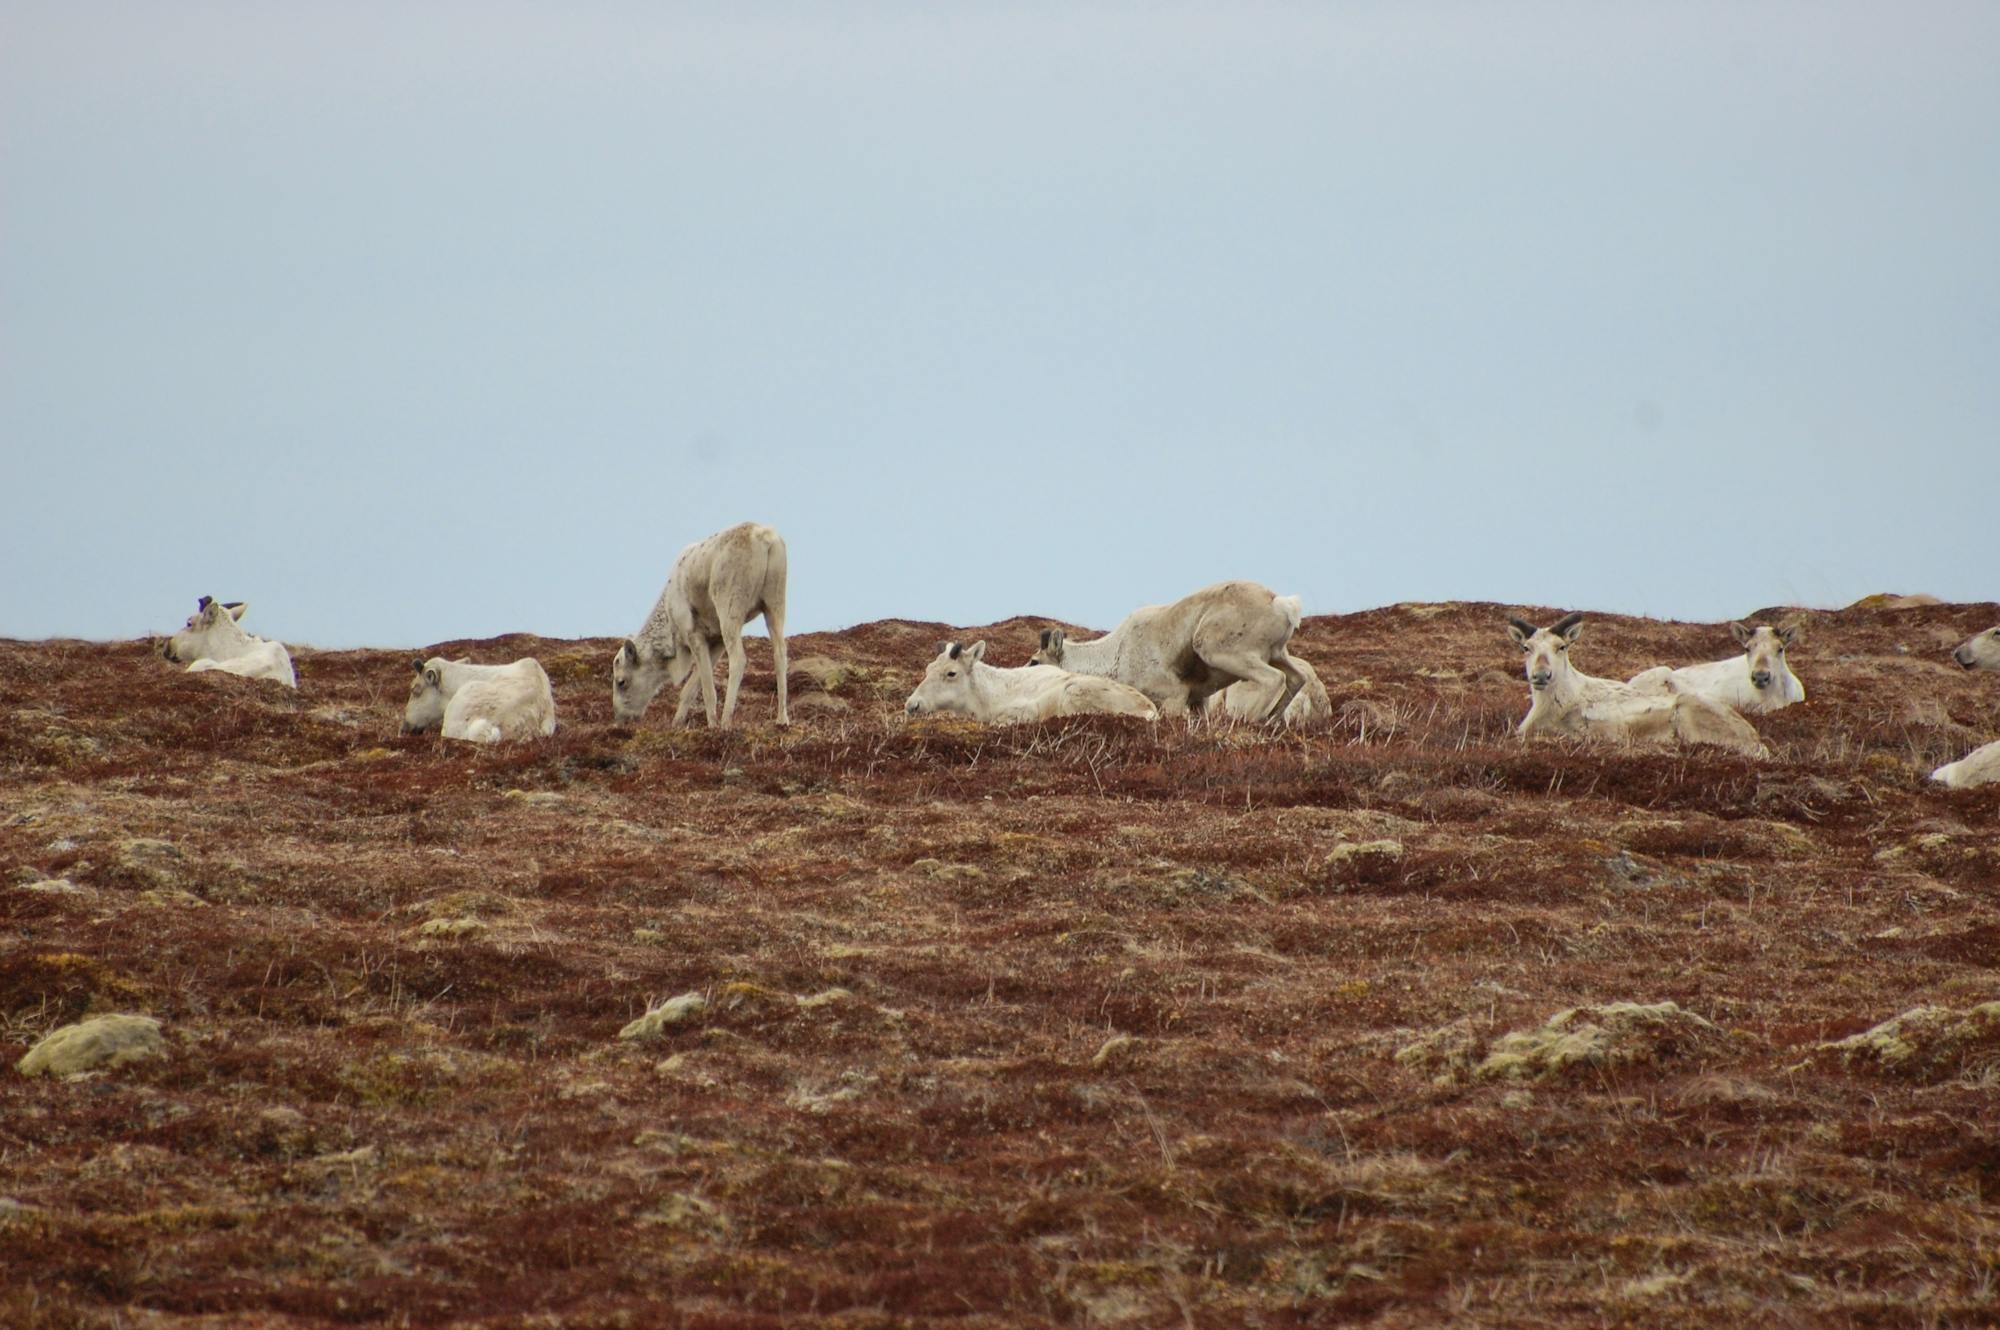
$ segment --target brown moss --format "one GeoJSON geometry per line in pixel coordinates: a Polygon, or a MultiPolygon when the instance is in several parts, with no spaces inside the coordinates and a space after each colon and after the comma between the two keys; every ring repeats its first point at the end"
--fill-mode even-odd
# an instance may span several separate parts
{"type": "MultiPolygon", "coordinates": [[[[1777,758],[1610,751],[1510,739],[1526,694],[1497,626],[1512,607],[1448,604],[1307,620],[1297,642],[1348,712],[1310,736],[1080,719],[1008,730],[902,724],[899,700],[945,626],[888,622],[795,641],[798,691],[848,703],[772,727],[768,650],[753,643],[742,730],[610,726],[603,668],[615,641],[444,644],[485,658],[538,653],[556,685],[564,728],[551,740],[482,753],[394,733],[406,651],[302,653],[300,697],[205,687],[131,645],[0,644],[0,861],[84,888],[72,898],[0,887],[0,1043],[10,1061],[56,1023],[141,1003],[174,1030],[175,1058],[77,1084],[0,1079],[0,1264],[54,1300],[0,1304],[0,1320],[106,1324],[133,1311],[234,1323],[647,1323],[667,1295],[697,1324],[1053,1324],[1132,1314],[1142,1323],[1740,1324],[1746,1298],[1825,1324],[1930,1306],[1969,1322],[1991,1274],[1961,1253],[2000,1247],[1976,1180],[1991,1173],[1986,1074],[1978,1047],[1913,1071],[1817,1049],[1919,1003],[1962,1012],[1989,1001],[2000,791],[1926,791],[1921,760],[1992,720],[1995,682],[1918,666],[1926,642],[2000,619],[1994,606],[1823,613],[1797,662],[1814,701],[1757,722],[1777,758]],[[1469,1076],[1497,1040],[1604,993],[1643,993],[1716,1027],[1573,1069],[1543,1089],[1469,1076]],[[644,1050],[615,1036],[652,1006],[694,992],[712,1005],[644,1050]],[[162,884],[117,851],[134,839],[174,845],[162,884]]],[[[1594,616],[1592,668],[1608,674],[1724,650],[1719,627],[1594,616]]],[[[1026,657],[1040,619],[975,628],[1005,660],[1026,657]]]]}

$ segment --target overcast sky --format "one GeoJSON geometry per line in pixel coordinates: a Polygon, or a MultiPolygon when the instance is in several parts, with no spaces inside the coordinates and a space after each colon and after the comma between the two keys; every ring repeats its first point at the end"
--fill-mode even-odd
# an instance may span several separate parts
{"type": "Polygon", "coordinates": [[[973,623],[1029,612],[1100,625],[1222,577],[1255,577],[1323,614],[1409,599],[1494,599],[1712,620],[1773,603],[1839,604],[1879,590],[2000,598],[2000,4],[1068,3],[986,4],[0,3],[0,636],[127,637],[178,626],[200,594],[253,601],[251,628],[298,643],[411,645],[522,629],[569,637],[635,630],[683,544],[745,517],[777,525],[791,546],[791,627],[802,632],[891,616],[973,623]]]}

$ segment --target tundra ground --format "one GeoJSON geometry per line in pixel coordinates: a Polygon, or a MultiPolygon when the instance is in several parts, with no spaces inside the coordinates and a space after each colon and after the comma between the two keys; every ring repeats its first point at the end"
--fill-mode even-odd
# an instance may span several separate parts
{"type": "MultiPolygon", "coordinates": [[[[1800,613],[1806,704],[1754,721],[1775,757],[1515,742],[1527,696],[1499,606],[1448,604],[1309,619],[1294,644],[1328,684],[1338,719],[1313,735],[1090,718],[993,731],[948,718],[905,724],[901,703],[943,637],[986,638],[998,664],[1026,660],[1040,620],[965,629],[894,621],[792,639],[793,727],[773,728],[768,648],[754,640],[738,731],[667,730],[671,695],[633,729],[610,724],[607,640],[443,643],[490,661],[537,653],[555,682],[561,727],[552,740],[486,749],[396,733],[411,651],[296,651],[300,690],[174,670],[140,643],[0,642],[0,1316],[12,1326],[484,1325],[1921,1326],[2000,1324],[2000,1016],[1999,789],[1939,792],[1924,774],[2000,733],[2000,678],[1957,671],[1949,648],[2000,618],[1996,605],[1800,613]],[[69,1081],[16,1075],[12,1063],[57,1026],[114,1011],[158,1017],[169,1055],[69,1081]],[[646,1040],[619,1033],[656,1008],[646,1040]]],[[[1578,666],[1613,677],[1727,654],[1723,628],[1593,615],[1578,666]]]]}

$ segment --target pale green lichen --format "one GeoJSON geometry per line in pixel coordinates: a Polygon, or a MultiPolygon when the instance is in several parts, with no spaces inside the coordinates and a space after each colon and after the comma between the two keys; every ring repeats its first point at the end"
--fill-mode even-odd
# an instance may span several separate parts
{"type": "Polygon", "coordinates": [[[619,1039],[644,1042],[660,1038],[669,1027],[688,1021],[707,1008],[707,999],[700,993],[690,992],[671,999],[629,1023],[620,1031],[619,1039]]]}
{"type": "Polygon", "coordinates": [[[56,1029],[33,1046],[15,1065],[23,1076],[68,1076],[88,1071],[114,1068],[142,1060],[163,1057],[168,1053],[158,1019],[134,1015],[106,1015],[56,1029]]]}
{"type": "Polygon", "coordinates": [[[1540,1027],[1510,1033],[1497,1040],[1472,1072],[1477,1079],[1547,1081],[1579,1068],[1607,1068],[1653,1063],[1719,1040],[1723,1033],[1709,1021],[1669,1001],[1652,1004],[1620,1002],[1560,1011],[1540,1027]]]}
{"type": "Polygon", "coordinates": [[[2000,1072],[2000,1001],[1983,1003],[1962,1011],[1942,1006],[1923,1006],[1906,1011],[1852,1037],[1821,1045],[1821,1050],[1837,1053],[1844,1064],[1871,1063],[1885,1071],[1928,1080],[1945,1078],[1965,1071],[2000,1072]]]}
{"type": "Polygon", "coordinates": [[[1399,1049],[1395,1055],[1395,1062],[1413,1070],[1431,1073],[1433,1084],[1443,1087],[1462,1081],[1472,1070],[1477,1060],[1479,1042],[1470,1017],[1465,1017],[1433,1030],[1399,1049]]]}

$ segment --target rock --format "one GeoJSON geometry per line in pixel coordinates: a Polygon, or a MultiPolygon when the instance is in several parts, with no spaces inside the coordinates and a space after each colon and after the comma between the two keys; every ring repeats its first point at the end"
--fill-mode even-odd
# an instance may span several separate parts
{"type": "Polygon", "coordinates": [[[77,895],[83,893],[83,889],[67,878],[50,878],[22,883],[18,889],[50,895],[77,895]]]}
{"type": "Polygon", "coordinates": [[[360,714],[349,708],[336,705],[322,705],[311,709],[306,714],[315,721],[344,728],[359,728],[363,718],[360,714]]]}
{"type": "Polygon", "coordinates": [[[1132,1036],[1121,1035],[1108,1038],[1091,1059],[1091,1066],[1100,1070],[1129,1061],[1143,1045],[1143,1040],[1132,1036]]]}
{"type": "Polygon", "coordinates": [[[1180,903],[1189,899],[1208,900],[1227,900],[1245,894],[1271,904],[1271,898],[1249,884],[1221,872],[1203,868],[1184,868],[1171,869],[1164,881],[1156,884],[1155,896],[1164,904],[1180,903]]]}
{"type": "Polygon", "coordinates": [[[1505,801],[1488,791],[1459,787],[1449,787],[1427,791],[1422,797],[1422,805],[1425,811],[1436,818],[1459,821],[1472,821],[1494,815],[1506,807],[1505,801]]]}
{"type": "Polygon", "coordinates": [[[1401,717],[1392,706],[1368,698],[1353,698],[1342,703],[1338,710],[1339,720],[1359,730],[1379,734],[1392,734],[1401,726],[1401,717]]]}
{"type": "Polygon", "coordinates": [[[1978,1005],[1962,1011],[1934,1005],[1914,1008],[1849,1038],[1820,1045],[1820,1051],[1837,1053],[1844,1064],[1871,1063],[1883,1071],[1927,1081],[1944,1080],[1959,1073],[1970,1062],[2000,1056],[2000,1000],[1978,1005]]]}
{"type": "Polygon", "coordinates": [[[1343,842],[1335,846],[1329,855],[1328,862],[1330,866],[1337,865],[1356,859],[1377,858],[1398,859],[1405,852],[1401,842],[1391,839],[1380,839],[1362,842],[1343,842]]]}
{"type": "Polygon", "coordinates": [[[1620,1291],[1623,1297],[1638,1301],[1648,1301],[1666,1299],[1677,1296],[1684,1287],[1692,1282],[1693,1275],[1683,1272],[1666,1272],[1641,1278],[1631,1279],[1624,1282],[1620,1291]]]}
{"type": "Polygon", "coordinates": [[[878,1077],[854,1069],[842,1073],[837,1083],[830,1085],[803,1083],[794,1086],[785,1101],[788,1107],[818,1115],[826,1115],[837,1106],[857,1099],[877,1084],[878,1077]]]}
{"type": "Polygon", "coordinates": [[[207,908],[208,902],[184,890],[173,888],[150,888],[138,894],[137,904],[159,908],[184,909],[207,908]]]}
{"type": "Polygon", "coordinates": [[[824,693],[833,693],[839,691],[843,685],[857,677],[857,670],[823,655],[813,655],[789,661],[788,673],[803,676],[824,693]]]}
{"type": "Polygon", "coordinates": [[[837,714],[852,711],[852,705],[845,699],[825,693],[806,693],[792,697],[790,704],[792,710],[813,713],[837,714]]]}
{"type": "Polygon", "coordinates": [[[1466,1016],[1434,1030],[1399,1049],[1394,1056],[1397,1063],[1415,1070],[1431,1073],[1434,1085],[1448,1086],[1464,1079],[1472,1071],[1480,1047],[1472,1017],[1466,1016]]]}
{"type": "Polygon", "coordinates": [[[934,858],[920,858],[911,864],[911,869],[928,877],[950,880],[957,879],[982,880],[986,875],[984,870],[973,865],[948,863],[934,858]]]}
{"type": "Polygon", "coordinates": [[[1904,594],[1888,593],[1875,593],[1861,598],[1847,607],[1851,610],[1900,610],[1938,605],[1942,603],[1937,597],[1923,593],[1904,594]]]}
{"type": "Polygon", "coordinates": [[[24,1076],[50,1075],[67,1076],[102,1068],[113,1068],[137,1061],[168,1055],[158,1020],[151,1017],[119,1014],[102,1016],[57,1029],[35,1044],[15,1065],[24,1076]]]}
{"type": "Polygon", "coordinates": [[[1669,1001],[1653,1004],[1623,1002],[1564,1010],[1551,1017],[1543,1026],[1507,1034],[1494,1043],[1472,1073],[1476,1078],[1506,1080],[1550,1080],[1581,1067],[1601,1068],[1655,1063],[1722,1042],[1724,1032],[1707,1020],[1669,1001]]]}
{"type": "Polygon", "coordinates": [[[1673,1097],[1673,1103],[1679,1107],[1764,1105],[1778,1103],[1780,1095],[1754,1080],[1712,1073],[1697,1077],[1682,1087],[1673,1097]]]}
{"type": "Polygon", "coordinates": [[[1648,857],[1636,856],[1629,851],[1620,849],[1616,854],[1604,857],[1601,861],[1608,887],[1647,890],[1656,886],[1678,884],[1680,879],[1663,875],[1660,863],[1648,857]]]}
{"type": "Polygon", "coordinates": [[[303,1162],[304,1166],[319,1172],[334,1172],[347,1171],[357,1173],[364,1167],[372,1167],[379,1162],[379,1153],[376,1147],[370,1143],[347,1151],[321,1154],[303,1162]]]}
{"type": "Polygon", "coordinates": [[[420,936],[438,938],[463,938],[486,931],[488,926],[484,921],[469,917],[432,919],[423,924],[416,930],[420,936]]]}
{"type": "Polygon", "coordinates": [[[738,980],[722,984],[717,996],[724,1006],[732,1009],[752,1005],[762,1006],[786,1004],[795,1001],[790,995],[774,988],[746,980],[738,980]]]}
{"type": "Polygon", "coordinates": [[[801,996],[796,999],[798,1006],[804,1010],[813,1010],[843,1002],[852,999],[853,995],[850,990],[840,987],[834,987],[809,996],[801,996]]]}
{"type": "Polygon", "coordinates": [[[697,1237],[719,1239],[727,1235],[730,1229],[728,1218],[710,1201],[690,1193],[680,1193],[669,1196],[649,1214],[641,1216],[640,1222],[656,1225],[697,1237]]]}
{"type": "Polygon", "coordinates": [[[1430,774],[1404,769],[1392,769],[1382,773],[1375,781],[1376,789],[1388,796],[1401,799],[1420,796],[1430,785],[1430,774]]]}
{"type": "Polygon", "coordinates": [[[700,993],[690,992],[671,999],[628,1024],[620,1031],[619,1039],[645,1042],[660,1038],[669,1027],[685,1022],[705,1010],[708,1004],[706,998],[700,993]]]}
{"type": "Polygon", "coordinates": [[[1393,884],[1397,880],[1404,851],[1402,843],[1393,839],[1338,843],[1333,847],[1326,860],[1327,878],[1336,891],[1358,886],[1381,886],[1393,884]]]}
{"type": "Polygon", "coordinates": [[[178,848],[165,840],[137,838],[119,842],[115,849],[114,866],[125,877],[152,887],[175,887],[181,885],[184,856],[178,848]]]}
{"type": "Polygon", "coordinates": [[[297,1110],[282,1106],[275,1106],[258,1113],[252,1133],[252,1140],[260,1153],[283,1158],[296,1158],[304,1156],[312,1146],[313,1134],[309,1120],[297,1110]]]}
{"type": "MultiPolygon", "coordinates": [[[[696,1074],[694,1061],[688,1053],[678,1052],[655,1063],[653,1070],[655,1075],[663,1077],[686,1078],[694,1078],[696,1074]]],[[[712,1083],[712,1078],[702,1077],[704,1083],[712,1083]]]]}

